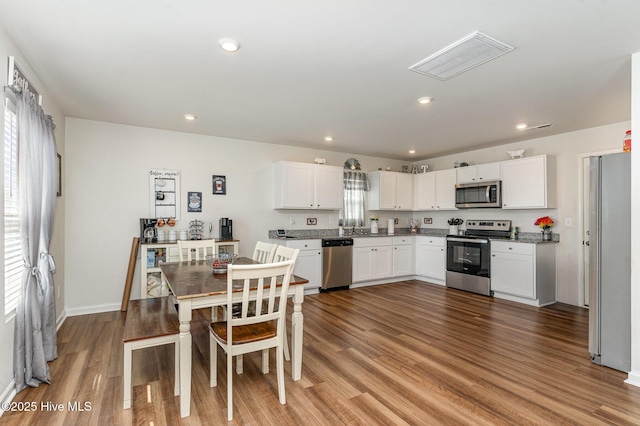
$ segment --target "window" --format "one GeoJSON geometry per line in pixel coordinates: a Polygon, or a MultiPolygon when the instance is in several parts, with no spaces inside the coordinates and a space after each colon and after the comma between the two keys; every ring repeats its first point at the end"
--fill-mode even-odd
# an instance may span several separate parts
{"type": "Polygon", "coordinates": [[[348,171],[344,170],[344,206],[341,218],[341,225],[350,227],[355,226],[364,226],[365,222],[365,191],[368,191],[368,180],[365,172],[353,171],[348,171]]]}
{"type": "Polygon", "coordinates": [[[16,114],[5,106],[4,121],[4,261],[5,273],[4,277],[5,289],[5,318],[10,318],[14,313],[21,296],[20,290],[24,268],[20,236],[18,212],[18,148],[16,114]]]}

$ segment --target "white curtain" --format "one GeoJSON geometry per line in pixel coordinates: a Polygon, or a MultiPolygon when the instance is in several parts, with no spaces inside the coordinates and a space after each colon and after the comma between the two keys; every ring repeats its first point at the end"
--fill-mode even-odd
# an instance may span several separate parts
{"type": "Polygon", "coordinates": [[[16,310],[14,341],[14,375],[17,393],[27,386],[37,387],[42,382],[50,383],[50,372],[47,362],[57,358],[57,345],[53,275],[56,266],[48,250],[52,233],[57,188],[56,175],[56,148],[54,134],[54,125],[51,117],[46,115],[28,92],[18,95],[17,114],[19,157],[18,156],[19,213],[21,240],[25,266],[21,295],[21,299],[16,310]]]}
{"type": "Polygon", "coordinates": [[[344,206],[342,216],[341,225],[350,227],[355,226],[364,226],[365,222],[365,191],[370,190],[366,173],[359,171],[344,170],[344,206]]]}

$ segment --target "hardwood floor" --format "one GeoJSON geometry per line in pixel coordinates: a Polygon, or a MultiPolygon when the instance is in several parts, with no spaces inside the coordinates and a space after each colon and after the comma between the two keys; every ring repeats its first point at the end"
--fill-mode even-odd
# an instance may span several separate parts
{"type": "MultiPolygon", "coordinates": [[[[291,381],[290,363],[286,363],[286,405],[279,405],[273,352],[269,375],[261,375],[259,354],[245,355],[244,375],[234,377],[234,424],[275,425],[383,425],[466,424],[481,425],[640,424],[640,389],[623,383],[627,374],[592,364],[587,349],[588,311],[560,303],[540,309],[414,281],[398,283],[306,296],[303,306],[305,328],[302,381],[291,381]]],[[[179,397],[173,397],[173,348],[166,346],[134,351],[133,408],[122,410],[123,329],[124,315],[114,312],[68,318],[59,331],[59,358],[50,364],[53,383],[21,392],[14,401],[35,402],[39,408],[34,412],[7,412],[0,419],[2,425],[205,425],[226,423],[226,354],[219,352],[217,389],[208,387],[208,359],[207,310],[195,311],[192,326],[194,348],[191,417],[179,419],[179,397]],[[69,411],[68,402],[90,403],[90,411],[69,411]],[[45,411],[40,404],[64,404],[64,411],[45,411]]]]}

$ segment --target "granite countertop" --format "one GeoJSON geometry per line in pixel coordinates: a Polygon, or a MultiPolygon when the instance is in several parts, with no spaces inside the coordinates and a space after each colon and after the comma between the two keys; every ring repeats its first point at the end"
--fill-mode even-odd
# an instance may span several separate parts
{"type": "MultiPolygon", "coordinates": [[[[302,230],[288,230],[286,237],[278,237],[275,229],[269,231],[269,239],[280,240],[326,239],[341,238],[373,238],[384,237],[407,236],[421,236],[444,237],[448,235],[448,229],[432,228],[426,228],[418,229],[418,233],[411,233],[409,228],[396,228],[395,233],[390,235],[386,233],[386,228],[381,228],[377,234],[371,234],[367,228],[359,228],[352,234],[346,230],[343,236],[338,236],[338,229],[302,230]]],[[[509,241],[521,243],[539,244],[554,243],[559,243],[559,234],[552,234],[552,241],[542,241],[542,237],[540,233],[532,232],[520,232],[518,240],[498,239],[494,239],[497,241],[509,241]]]]}

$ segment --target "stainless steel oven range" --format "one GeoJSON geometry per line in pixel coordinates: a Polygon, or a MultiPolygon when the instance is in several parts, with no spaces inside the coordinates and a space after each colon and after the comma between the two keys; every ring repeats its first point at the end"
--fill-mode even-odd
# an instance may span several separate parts
{"type": "Polygon", "coordinates": [[[509,239],[511,220],[494,221],[488,220],[468,220],[465,235],[447,235],[446,286],[448,287],[480,294],[488,296],[492,295],[490,280],[490,239],[509,239]]]}

